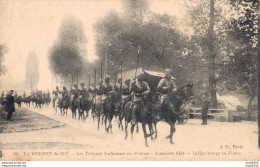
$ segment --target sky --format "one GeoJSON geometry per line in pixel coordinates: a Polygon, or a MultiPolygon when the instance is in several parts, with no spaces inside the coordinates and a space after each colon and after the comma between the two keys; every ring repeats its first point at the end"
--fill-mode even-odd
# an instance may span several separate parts
{"type": "MultiPolygon", "coordinates": [[[[0,0],[0,44],[4,44],[8,48],[8,52],[4,56],[3,64],[7,69],[7,73],[3,76],[1,76],[0,89],[7,90],[14,89],[21,93],[23,92],[25,75],[25,64],[30,51],[34,51],[38,57],[40,64],[40,76],[38,88],[45,90],[54,88],[57,84],[50,71],[49,72],[48,53],[49,49],[57,38],[59,28],[64,15],[71,14],[82,21],[87,39],[86,49],[88,53],[85,58],[91,62],[95,57],[95,33],[93,26],[100,18],[104,17],[106,13],[112,10],[122,13],[122,5],[120,0],[76,0],[72,1],[68,0],[0,0]]],[[[166,13],[172,15],[177,16],[179,20],[182,20],[184,14],[182,6],[183,4],[183,0],[149,0],[150,8],[153,12],[162,14],[166,13]]]]}

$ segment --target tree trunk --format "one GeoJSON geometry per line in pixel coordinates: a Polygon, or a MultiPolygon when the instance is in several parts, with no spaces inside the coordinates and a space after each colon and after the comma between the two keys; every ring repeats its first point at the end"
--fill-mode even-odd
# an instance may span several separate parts
{"type": "Polygon", "coordinates": [[[216,71],[216,67],[215,63],[216,55],[214,43],[214,29],[213,31],[214,25],[214,4],[214,0],[210,0],[210,20],[208,32],[209,32],[209,36],[208,53],[208,65],[209,83],[209,90],[211,98],[211,103],[213,108],[217,108],[218,106],[216,94],[216,79],[215,75],[216,71]]]}
{"type": "Polygon", "coordinates": [[[252,120],[251,116],[252,106],[252,102],[254,98],[254,96],[251,96],[248,103],[248,107],[247,111],[248,113],[248,120],[252,120]]]}

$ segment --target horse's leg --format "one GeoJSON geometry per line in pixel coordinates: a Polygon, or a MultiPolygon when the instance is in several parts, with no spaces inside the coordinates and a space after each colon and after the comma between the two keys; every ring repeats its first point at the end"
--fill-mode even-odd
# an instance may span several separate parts
{"type": "Polygon", "coordinates": [[[136,133],[139,133],[139,127],[137,122],[136,124],[137,126],[136,133]]]}
{"type": "Polygon", "coordinates": [[[134,128],[137,123],[131,123],[131,139],[133,142],[133,134],[134,128]]]}
{"type": "Polygon", "coordinates": [[[154,133],[153,128],[153,124],[152,123],[148,123],[149,128],[150,132],[149,136],[151,136],[151,140],[154,140],[153,135],[154,133]]]}
{"type": "Polygon", "coordinates": [[[106,115],[103,115],[105,127],[106,130],[107,127],[107,121],[108,119],[106,115]]]}
{"type": "Polygon", "coordinates": [[[170,143],[173,144],[175,143],[172,141],[173,132],[174,134],[175,130],[176,132],[175,125],[176,120],[173,121],[169,120],[171,121],[167,121],[171,128],[170,129],[170,135],[165,138],[169,139],[168,138],[170,139],[170,143]]]}
{"type": "Polygon", "coordinates": [[[113,115],[111,115],[109,124],[110,128],[110,133],[112,133],[112,125],[113,115]]]}
{"type": "Polygon", "coordinates": [[[128,135],[128,123],[126,117],[125,119],[125,141],[127,139],[128,135]]]}
{"type": "Polygon", "coordinates": [[[154,122],[155,132],[155,139],[157,139],[157,122],[154,122]]]}
{"type": "Polygon", "coordinates": [[[98,131],[100,128],[100,116],[98,116],[98,131]]]}
{"type": "Polygon", "coordinates": [[[142,122],[142,127],[144,135],[145,141],[145,146],[148,147],[149,147],[147,140],[147,135],[148,137],[146,130],[146,123],[142,122]]]}
{"type": "Polygon", "coordinates": [[[107,127],[105,126],[106,127],[106,131],[109,133],[110,126],[112,129],[111,121],[112,121],[108,113],[106,116],[106,120],[108,120],[108,126],[107,127]]]}

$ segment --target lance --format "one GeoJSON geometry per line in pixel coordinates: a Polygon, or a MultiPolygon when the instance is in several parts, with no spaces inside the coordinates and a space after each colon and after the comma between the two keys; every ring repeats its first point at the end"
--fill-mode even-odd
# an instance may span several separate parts
{"type": "Polygon", "coordinates": [[[139,57],[140,50],[140,46],[139,44],[138,50],[137,61],[135,74],[135,78],[134,78],[136,82],[137,68],[138,70],[139,57]]]}
{"type": "MultiPolygon", "coordinates": [[[[138,51],[137,60],[136,69],[135,73],[134,84],[136,84],[136,78],[138,66],[139,58],[140,49],[140,45],[139,44],[138,51]]],[[[134,101],[134,98],[132,98],[132,101],[134,101]]],[[[133,93],[135,94],[134,91],[133,93]]]]}
{"type": "Polygon", "coordinates": [[[123,81],[122,76],[122,53],[121,56],[121,62],[120,60],[121,69],[120,73],[121,77],[120,90],[120,106],[119,113],[121,113],[122,105],[122,85],[123,81]]]}
{"type": "Polygon", "coordinates": [[[88,86],[90,90],[90,84],[91,81],[90,76],[90,72],[89,75],[89,85],[88,83],[89,86],[88,86]]]}
{"type": "MultiPolygon", "coordinates": [[[[95,64],[94,71],[94,87],[95,85],[93,92],[94,90],[94,113],[97,113],[96,112],[96,66],[95,64]]],[[[94,114],[93,115],[93,122],[94,120],[94,114]]]]}
{"type": "Polygon", "coordinates": [[[103,72],[102,63],[102,58],[101,61],[101,65],[100,63],[101,69],[101,84],[100,82],[101,86],[100,84],[101,99],[100,108],[99,112],[98,125],[98,129],[99,131],[100,119],[100,114],[101,114],[100,110],[103,109],[102,107],[103,101],[102,101],[103,87],[102,86],[103,82],[102,84],[103,74],[102,76],[103,72]]]}

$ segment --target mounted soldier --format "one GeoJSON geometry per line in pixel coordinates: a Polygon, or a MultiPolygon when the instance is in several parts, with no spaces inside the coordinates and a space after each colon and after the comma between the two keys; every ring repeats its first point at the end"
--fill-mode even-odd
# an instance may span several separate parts
{"type": "Polygon", "coordinates": [[[81,85],[80,95],[79,104],[79,118],[84,118],[85,121],[86,117],[88,117],[88,113],[91,107],[91,101],[90,94],[86,88],[85,89],[85,84],[83,83],[79,84],[81,85]],[[86,111],[86,115],[85,117],[84,111],[86,111]]]}
{"type": "Polygon", "coordinates": [[[44,101],[43,96],[43,92],[40,90],[38,93],[38,99],[37,97],[38,101],[38,106],[41,108],[42,103],[43,105],[43,99],[44,101]]]}
{"type": "Polygon", "coordinates": [[[102,101],[106,101],[109,97],[110,94],[113,93],[113,86],[110,82],[110,76],[106,76],[105,79],[105,81],[102,85],[102,94],[103,98],[102,96],[102,101]]]}
{"type": "Polygon", "coordinates": [[[88,90],[89,94],[91,97],[90,98],[92,102],[95,97],[95,92],[96,94],[95,90],[96,92],[95,83],[93,82],[92,81],[91,85],[88,90]]]}
{"type": "Polygon", "coordinates": [[[122,79],[123,78],[118,78],[118,80],[114,87],[115,92],[117,97],[116,96],[117,102],[116,103],[116,107],[115,111],[117,112],[120,111],[120,106],[121,108],[120,104],[121,106],[121,101],[120,100],[122,95],[121,94],[122,79]]]}
{"type": "Polygon", "coordinates": [[[72,97],[72,103],[74,103],[78,98],[80,94],[80,90],[78,89],[78,85],[76,84],[74,84],[74,88],[70,90],[70,92],[73,96],[72,97]]]}
{"type": "Polygon", "coordinates": [[[59,92],[59,88],[60,87],[56,86],[56,90],[53,90],[53,96],[54,94],[53,101],[53,106],[55,109],[55,102],[58,98],[58,95],[60,91],[59,92]]]}
{"type": "Polygon", "coordinates": [[[86,88],[85,87],[85,83],[82,82],[80,85],[81,85],[81,90],[80,88],[79,95],[82,97],[80,98],[86,99],[88,96],[88,92],[86,88]]]}
{"type": "Polygon", "coordinates": [[[76,110],[78,107],[78,99],[80,94],[80,90],[78,89],[78,85],[76,84],[74,84],[74,89],[73,87],[70,91],[70,104],[72,112],[72,118],[76,118],[76,110]]]}
{"type": "Polygon", "coordinates": [[[26,98],[26,94],[24,90],[23,97],[24,100],[26,98]]]}
{"type": "Polygon", "coordinates": [[[5,95],[3,90],[1,96],[1,98],[0,100],[2,101],[0,101],[2,106],[3,105],[5,104],[5,95]]]}
{"type": "Polygon", "coordinates": [[[46,103],[47,101],[47,97],[45,92],[44,90],[42,95],[43,101],[43,103],[46,103]]]}
{"type": "Polygon", "coordinates": [[[48,89],[46,93],[47,101],[48,105],[49,104],[51,99],[50,98],[50,94],[49,90],[48,89]]]}
{"type": "MultiPolygon", "coordinates": [[[[106,130],[108,133],[110,128],[111,132],[112,132],[112,120],[114,115],[115,109],[115,96],[114,87],[110,82],[110,76],[106,76],[105,78],[105,82],[103,83],[101,88],[102,92],[102,96],[103,110],[105,118],[105,128],[106,126],[107,119],[109,124],[106,130]]],[[[104,118],[103,116],[102,120],[104,118]]]]}
{"type": "Polygon", "coordinates": [[[122,86],[122,104],[123,108],[124,106],[127,102],[131,100],[131,88],[130,84],[131,80],[130,79],[126,79],[123,85],[122,86]]]}
{"type": "Polygon", "coordinates": [[[142,73],[137,76],[137,80],[134,81],[131,86],[131,91],[132,91],[134,95],[133,97],[133,101],[134,103],[132,113],[133,111],[132,119],[132,123],[135,124],[137,123],[136,116],[136,115],[141,113],[141,110],[145,110],[146,106],[145,105],[145,101],[146,101],[148,96],[151,92],[150,88],[147,82],[144,81],[144,73],[142,73]]]}
{"type": "Polygon", "coordinates": [[[15,102],[16,101],[18,96],[17,91],[15,91],[14,98],[15,102]]]}
{"type": "Polygon", "coordinates": [[[157,87],[157,90],[160,94],[160,104],[161,108],[165,106],[169,107],[174,112],[175,112],[174,109],[172,102],[169,99],[169,95],[177,91],[177,87],[174,81],[172,76],[171,75],[171,71],[170,69],[166,69],[164,73],[165,73],[165,77],[162,78],[159,83],[157,87]]]}
{"type": "Polygon", "coordinates": [[[69,97],[68,93],[69,94],[67,89],[64,85],[63,87],[63,91],[59,93],[63,94],[62,95],[62,97],[59,104],[60,110],[62,115],[63,112],[63,116],[65,113],[67,117],[67,111],[69,104],[69,97]]]}
{"type": "Polygon", "coordinates": [[[63,87],[63,91],[61,92],[62,96],[62,102],[66,100],[68,97],[68,91],[66,87],[64,85],[63,87]]]}

